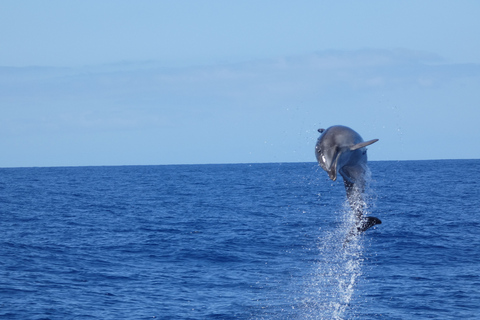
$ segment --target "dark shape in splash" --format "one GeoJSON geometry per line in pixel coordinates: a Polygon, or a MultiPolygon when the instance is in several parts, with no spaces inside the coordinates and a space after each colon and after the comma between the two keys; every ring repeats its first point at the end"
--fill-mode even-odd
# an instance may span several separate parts
{"type": "Polygon", "coordinates": [[[364,205],[363,196],[366,184],[365,175],[367,168],[367,151],[365,147],[378,141],[378,138],[364,142],[361,136],[349,127],[337,125],[324,129],[317,129],[321,134],[315,147],[315,153],[318,163],[328,174],[330,179],[336,181],[338,172],[342,176],[348,200],[351,207],[356,216],[357,220],[354,229],[350,232],[350,236],[363,232],[375,225],[382,223],[380,219],[373,217],[366,217],[363,213],[364,205]]]}

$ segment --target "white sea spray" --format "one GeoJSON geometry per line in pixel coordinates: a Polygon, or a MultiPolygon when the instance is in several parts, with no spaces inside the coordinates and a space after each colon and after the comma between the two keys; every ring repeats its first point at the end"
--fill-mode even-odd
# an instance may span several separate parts
{"type": "MultiPolygon", "coordinates": [[[[318,258],[315,262],[311,272],[305,281],[303,313],[302,318],[318,320],[325,319],[344,319],[348,315],[355,314],[355,309],[359,307],[351,304],[356,296],[357,285],[363,274],[362,267],[364,259],[365,242],[363,233],[351,236],[355,227],[356,217],[347,199],[337,213],[337,226],[332,231],[326,232],[318,237],[318,258]]],[[[362,201],[356,204],[361,207],[364,216],[369,214],[369,201],[364,199],[371,199],[369,187],[362,201]]],[[[370,173],[367,171],[367,181],[370,181],[370,173]]]]}

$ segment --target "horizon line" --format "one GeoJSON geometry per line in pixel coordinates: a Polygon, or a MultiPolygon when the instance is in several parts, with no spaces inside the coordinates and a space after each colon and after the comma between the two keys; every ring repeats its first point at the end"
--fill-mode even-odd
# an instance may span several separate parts
{"type": "MultiPolygon", "coordinates": [[[[272,164],[282,165],[283,164],[317,164],[317,161],[286,161],[284,162],[235,162],[213,163],[185,163],[157,164],[130,164],[92,165],[78,165],[36,166],[12,166],[0,167],[0,169],[26,169],[69,168],[115,167],[128,167],[151,166],[201,166],[224,165],[249,165],[272,164]]],[[[447,158],[443,159],[414,159],[392,160],[370,160],[367,162],[396,162],[431,161],[463,161],[480,160],[476,158],[447,158]]]]}

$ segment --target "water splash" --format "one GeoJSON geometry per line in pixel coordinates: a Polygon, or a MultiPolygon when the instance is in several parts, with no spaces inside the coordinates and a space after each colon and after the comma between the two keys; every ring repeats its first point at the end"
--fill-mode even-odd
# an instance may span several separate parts
{"type": "MultiPolygon", "coordinates": [[[[336,213],[340,216],[337,228],[318,237],[318,258],[310,275],[305,284],[304,314],[302,318],[307,319],[345,319],[356,313],[357,306],[351,304],[357,295],[356,288],[362,274],[362,266],[364,259],[364,237],[363,233],[352,237],[349,233],[355,226],[356,219],[353,210],[346,200],[340,213],[336,213]],[[346,242],[347,236],[350,241],[346,242]]],[[[365,200],[361,205],[366,215],[368,208],[365,200]]]]}

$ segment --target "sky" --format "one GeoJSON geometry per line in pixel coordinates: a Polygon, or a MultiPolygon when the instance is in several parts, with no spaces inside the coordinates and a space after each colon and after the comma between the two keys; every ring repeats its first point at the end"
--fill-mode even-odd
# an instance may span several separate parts
{"type": "Polygon", "coordinates": [[[314,147],[319,134],[317,129],[339,124],[350,126],[366,140],[381,139],[368,150],[370,160],[480,159],[480,128],[480,44],[478,40],[480,1],[145,1],[3,1],[0,5],[0,167],[193,164],[216,163],[315,162],[314,147]]]}

